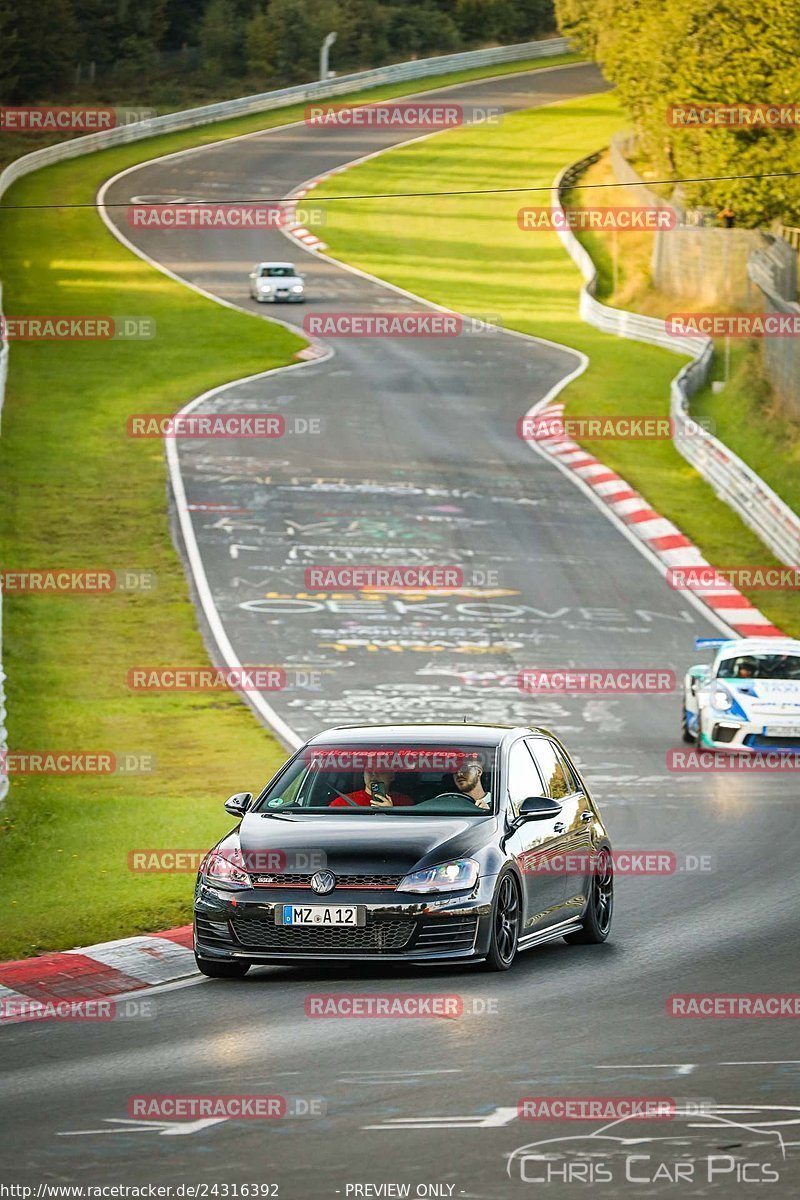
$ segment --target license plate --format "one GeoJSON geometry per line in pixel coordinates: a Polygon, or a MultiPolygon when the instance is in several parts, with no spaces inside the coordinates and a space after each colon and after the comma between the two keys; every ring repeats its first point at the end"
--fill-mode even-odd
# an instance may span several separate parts
{"type": "Polygon", "coordinates": [[[764,726],[764,736],[791,737],[800,737],[800,723],[793,725],[764,726]]]}
{"type": "Polygon", "coordinates": [[[276,909],[276,923],[280,925],[357,927],[366,925],[366,910],[364,906],[354,905],[328,906],[312,906],[283,904],[276,909]]]}

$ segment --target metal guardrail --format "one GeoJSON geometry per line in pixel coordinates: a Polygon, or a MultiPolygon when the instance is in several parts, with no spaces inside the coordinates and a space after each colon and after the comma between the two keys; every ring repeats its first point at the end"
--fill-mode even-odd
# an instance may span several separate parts
{"type": "MultiPolygon", "coordinates": [[[[779,560],[791,566],[800,566],[800,517],[744,462],[715,437],[700,427],[689,416],[689,400],[708,380],[713,352],[712,340],[670,336],[663,320],[613,308],[596,300],[597,270],[590,256],[571,231],[562,228],[558,234],[565,248],[580,270],[585,282],[580,295],[580,316],[589,324],[605,332],[655,345],[690,357],[691,361],[681,369],[671,383],[670,402],[674,444],[683,457],[709,482],[716,492],[765,543],[779,560]]],[[[552,207],[562,207],[562,196],[584,171],[600,157],[600,151],[564,169],[553,184],[552,207]]]]}
{"type": "MultiPolygon", "coordinates": [[[[327,99],[354,91],[445,74],[468,68],[556,56],[569,51],[568,38],[550,39],[411,61],[339,77],[334,80],[314,82],[177,112],[62,142],[34,151],[11,162],[0,173],[0,198],[17,179],[43,167],[96,151],[175,131],[196,127],[238,116],[278,109],[300,102],[327,99]]],[[[8,788],[4,753],[6,745],[4,673],[0,659],[0,803],[6,795],[8,788]]],[[[8,344],[4,340],[0,346],[0,413],[3,405],[8,367],[8,344]]],[[[0,653],[2,648],[2,589],[0,589],[0,653]]],[[[2,316],[2,294],[0,289],[0,316],[2,316]]]]}
{"type": "Polygon", "coordinates": [[[543,40],[411,61],[338,77],[332,80],[318,81],[172,113],[83,136],[37,150],[10,163],[0,174],[0,197],[13,181],[35,169],[97,150],[128,143],[164,133],[190,128],[245,115],[279,109],[301,102],[332,98],[349,92],[439,75],[469,68],[559,55],[569,50],[568,38],[543,40]]]}

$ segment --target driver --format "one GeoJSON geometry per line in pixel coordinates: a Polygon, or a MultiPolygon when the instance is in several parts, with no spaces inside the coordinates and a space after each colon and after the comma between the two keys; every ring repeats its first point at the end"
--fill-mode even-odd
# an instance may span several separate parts
{"type": "Polygon", "coordinates": [[[364,789],[349,793],[346,800],[342,795],[332,801],[329,807],[348,807],[347,798],[362,807],[370,807],[383,808],[409,806],[415,802],[407,795],[398,793],[393,796],[389,792],[390,786],[394,779],[395,772],[388,770],[374,770],[364,769],[364,789]]]}
{"type": "Polygon", "coordinates": [[[756,670],[756,662],[754,658],[750,657],[746,657],[739,660],[736,673],[736,678],[754,678],[756,670]]]}
{"type": "Polygon", "coordinates": [[[476,807],[485,810],[491,808],[491,793],[484,789],[482,783],[482,766],[478,758],[465,758],[454,775],[455,784],[459,792],[473,801],[476,807]]]}

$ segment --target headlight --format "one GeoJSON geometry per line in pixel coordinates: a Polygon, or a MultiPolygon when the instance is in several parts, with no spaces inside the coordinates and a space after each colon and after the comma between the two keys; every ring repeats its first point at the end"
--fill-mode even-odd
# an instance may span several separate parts
{"type": "Polygon", "coordinates": [[[732,701],[728,693],[721,689],[714,692],[712,703],[715,708],[723,710],[731,709],[732,705],[732,701]]]}
{"type": "Polygon", "coordinates": [[[469,859],[462,859],[452,861],[410,873],[400,883],[397,890],[420,893],[429,893],[470,889],[477,883],[479,871],[478,863],[469,859]]]}
{"type": "Polygon", "coordinates": [[[259,282],[258,285],[258,290],[268,292],[272,290],[272,285],[267,283],[259,282]]]}
{"type": "Polygon", "coordinates": [[[296,294],[302,293],[304,290],[304,285],[294,285],[291,287],[291,291],[296,294]]]}
{"type": "Polygon", "coordinates": [[[201,865],[200,871],[203,876],[216,884],[232,887],[252,887],[252,882],[249,875],[241,865],[243,861],[241,850],[233,849],[222,851],[217,850],[211,851],[201,865]]]}

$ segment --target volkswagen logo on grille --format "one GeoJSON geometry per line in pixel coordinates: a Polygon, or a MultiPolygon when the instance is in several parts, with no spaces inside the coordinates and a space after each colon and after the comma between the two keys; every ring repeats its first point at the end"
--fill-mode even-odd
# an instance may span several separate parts
{"type": "Polygon", "coordinates": [[[330,893],[335,888],[336,882],[336,877],[331,871],[322,871],[314,874],[310,881],[310,885],[313,891],[322,895],[330,893]]]}

